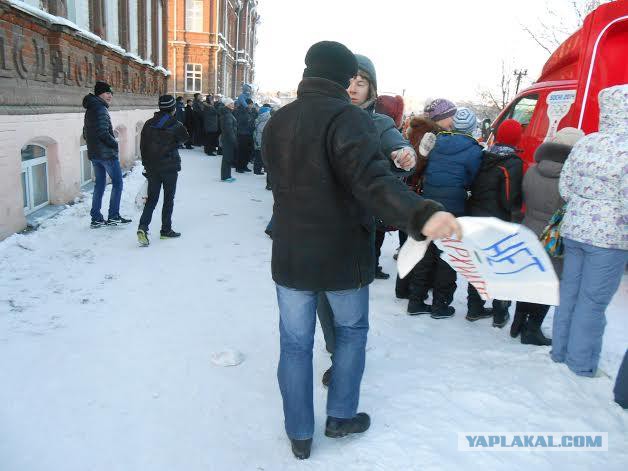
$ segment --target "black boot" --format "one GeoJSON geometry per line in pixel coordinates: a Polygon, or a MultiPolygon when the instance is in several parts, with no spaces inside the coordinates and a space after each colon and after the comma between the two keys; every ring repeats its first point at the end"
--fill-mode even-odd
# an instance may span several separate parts
{"type": "Polygon", "coordinates": [[[390,275],[386,273],[384,273],[381,266],[376,266],[375,275],[375,279],[389,279],[390,277],[390,275]]]}
{"type": "Polygon", "coordinates": [[[303,440],[290,439],[292,451],[295,457],[300,460],[308,459],[310,455],[312,442],[312,438],[303,440]]]}
{"type": "Polygon", "coordinates": [[[509,301],[505,301],[493,300],[493,327],[502,328],[506,325],[510,317],[508,310],[510,303],[509,301]]]}
{"type": "Polygon", "coordinates": [[[350,434],[366,432],[370,426],[370,418],[368,414],[364,413],[358,413],[355,417],[348,419],[336,418],[329,416],[327,417],[325,435],[331,438],[339,438],[350,434]]]}
{"type": "Polygon", "coordinates": [[[328,387],[331,379],[331,373],[332,369],[331,367],[325,371],[322,377],[322,382],[323,386],[328,387]]]}
{"type": "Polygon", "coordinates": [[[421,301],[414,299],[410,299],[408,305],[407,310],[407,314],[412,316],[416,315],[427,314],[431,314],[431,306],[421,301]]]}
{"type": "Polygon", "coordinates": [[[466,320],[473,322],[481,319],[493,317],[493,310],[489,308],[482,306],[469,306],[468,311],[466,316],[466,320]]]}
{"type": "Polygon", "coordinates": [[[514,316],[513,321],[511,325],[510,334],[512,338],[516,338],[521,332],[523,328],[527,321],[528,313],[522,312],[518,309],[517,309],[514,316]]]}
{"type": "Polygon", "coordinates": [[[527,321],[521,330],[521,343],[540,346],[549,346],[552,344],[551,340],[545,337],[541,330],[541,326],[545,317],[545,314],[530,314],[527,321]]]}

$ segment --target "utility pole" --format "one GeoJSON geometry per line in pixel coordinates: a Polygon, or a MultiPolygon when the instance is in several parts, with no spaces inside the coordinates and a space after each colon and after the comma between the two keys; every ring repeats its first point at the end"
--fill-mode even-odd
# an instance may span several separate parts
{"type": "Polygon", "coordinates": [[[517,95],[519,90],[521,79],[526,76],[527,76],[527,69],[523,69],[525,70],[515,70],[514,72],[514,76],[516,76],[516,88],[515,95],[517,95]]]}

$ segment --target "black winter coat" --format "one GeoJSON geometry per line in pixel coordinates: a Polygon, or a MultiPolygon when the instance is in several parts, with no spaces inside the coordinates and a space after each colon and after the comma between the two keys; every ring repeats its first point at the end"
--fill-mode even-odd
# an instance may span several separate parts
{"type": "Polygon", "coordinates": [[[168,113],[159,111],[155,113],[153,118],[150,119],[145,123],[141,133],[140,146],[142,164],[148,173],[157,172],[161,173],[170,172],[177,172],[181,170],[181,161],[177,147],[189,139],[189,135],[184,126],[174,117],[168,113]]]}
{"type": "Polygon", "coordinates": [[[118,150],[118,142],[116,141],[108,109],[108,104],[98,97],[90,93],[84,97],[82,105],[86,110],[84,120],[83,136],[87,144],[89,160],[95,159],[100,160],[110,160],[117,159],[119,155],[118,150]]]}
{"type": "Polygon", "coordinates": [[[228,107],[224,106],[220,112],[220,118],[221,140],[222,146],[228,145],[233,146],[237,146],[237,123],[235,118],[232,112],[228,107]]]}
{"type": "Polygon", "coordinates": [[[190,134],[193,131],[194,127],[194,112],[192,106],[188,105],[186,105],[184,110],[185,112],[185,120],[184,124],[190,134]]]}
{"type": "Polygon", "coordinates": [[[255,129],[255,121],[257,117],[257,113],[253,110],[246,108],[239,107],[235,110],[234,115],[237,121],[237,125],[238,135],[248,135],[253,136],[255,129]]]}
{"type": "Polygon", "coordinates": [[[203,126],[203,130],[207,133],[214,133],[218,132],[218,113],[213,104],[207,102],[203,104],[202,112],[203,126]]]}
{"type": "Polygon", "coordinates": [[[273,178],[274,208],[272,274],[276,283],[295,289],[321,291],[354,289],[370,284],[374,278],[375,267],[373,214],[387,223],[401,228],[419,240],[422,228],[431,215],[443,207],[437,203],[423,199],[409,190],[405,184],[391,173],[388,158],[381,153],[378,133],[369,114],[351,104],[347,91],[334,82],[320,78],[306,78],[299,84],[297,100],[276,111],[263,132],[262,156],[273,178]]]}
{"type": "Polygon", "coordinates": [[[485,151],[479,171],[471,187],[471,197],[468,201],[469,207],[468,213],[472,216],[485,217],[493,216],[508,222],[513,221],[513,213],[517,213],[521,210],[522,199],[523,161],[515,153],[499,154],[485,151]]]}

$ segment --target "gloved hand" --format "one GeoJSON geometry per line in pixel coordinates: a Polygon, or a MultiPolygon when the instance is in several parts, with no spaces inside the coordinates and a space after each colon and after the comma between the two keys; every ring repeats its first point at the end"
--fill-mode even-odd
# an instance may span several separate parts
{"type": "Polygon", "coordinates": [[[419,152],[423,157],[427,157],[431,151],[434,147],[436,142],[436,135],[430,132],[424,133],[424,135],[419,145],[419,152]]]}
{"type": "Polygon", "coordinates": [[[392,152],[390,157],[393,161],[397,167],[407,171],[415,167],[417,157],[415,152],[412,147],[405,147],[392,152]]]}

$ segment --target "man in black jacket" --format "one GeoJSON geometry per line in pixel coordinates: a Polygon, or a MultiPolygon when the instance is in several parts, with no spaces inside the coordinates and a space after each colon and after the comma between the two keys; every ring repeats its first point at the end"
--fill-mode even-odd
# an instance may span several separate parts
{"type": "Polygon", "coordinates": [[[220,126],[221,130],[220,141],[222,149],[221,176],[221,182],[233,183],[236,180],[231,177],[231,168],[235,161],[238,145],[236,136],[237,134],[237,123],[233,114],[234,102],[231,98],[225,97],[222,101],[223,105],[220,109],[220,126]]]}
{"type": "Polygon", "coordinates": [[[365,362],[365,349],[368,326],[368,287],[375,275],[373,215],[419,239],[426,237],[437,239],[455,234],[461,238],[460,227],[452,215],[444,212],[438,203],[422,199],[391,173],[388,158],[381,153],[378,133],[368,113],[351,104],[346,88],[357,71],[356,57],[342,44],[325,41],[312,46],[306,55],[304,77],[299,86],[297,100],[277,111],[266,127],[263,135],[262,156],[273,177],[274,212],[272,273],[276,286],[280,316],[280,354],[278,378],[283,400],[286,432],[291,441],[293,454],[301,460],[309,456],[314,426],[312,354],[318,292],[324,292],[332,306],[337,339],[328,393],[326,435],[334,438],[365,431],[370,426],[370,417],[364,413],[357,413],[361,380],[365,362]]]}
{"type": "Polygon", "coordinates": [[[213,97],[208,95],[202,109],[203,126],[205,142],[204,143],[204,152],[208,155],[216,156],[216,154],[218,131],[218,112],[214,106],[213,97]]]}
{"type": "Polygon", "coordinates": [[[237,173],[242,173],[252,171],[247,167],[252,156],[254,148],[253,136],[255,129],[255,121],[257,114],[253,106],[253,102],[250,98],[246,98],[246,107],[238,106],[235,111],[234,115],[237,121],[237,143],[238,150],[235,164],[237,173]]]}
{"type": "Polygon", "coordinates": [[[106,225],[113,225],[130,223],[131,219],[127,219],[119,215],[120,201],[123,187],[122,174],[119,160],[118,143],[115,137],[108,109],[111,103],[113,96],[111,88],[106,82],[98,81],[95,85],[94,94],[87,94],[83,100],[83,106],[86,110],[84,121],[83,136],[86,141],[88,150],[88,157],[93,166],[96,180],[92,198],[91,219],[91,228],[97,228],[106,225]],[[106,177],[107,173],[111,177],[112,187],[107,218],[106,222],[101,212],[102,200],[106,184],[106,177]]]}
{"type": "Polygon", "coordinates": [[[148,229],[152,218],[152,214],[158,201],[162,184],[164,191],[164,197],[162,213],[161,239],[174,238],[179,237],[181,234],[172,230],[172,213],[178,173],[181,169],[181,161],[178,151],[178,146],[190,137],[185,128],[175,117],[175,99],[170,95],[164,95],[159,98],[159,111],[145,123],[141,133],[140,147],[142,162],[148,182],[148,197],[140,221],[137,233],[138,241],[141,246],[149,246],[148,229]]]}

